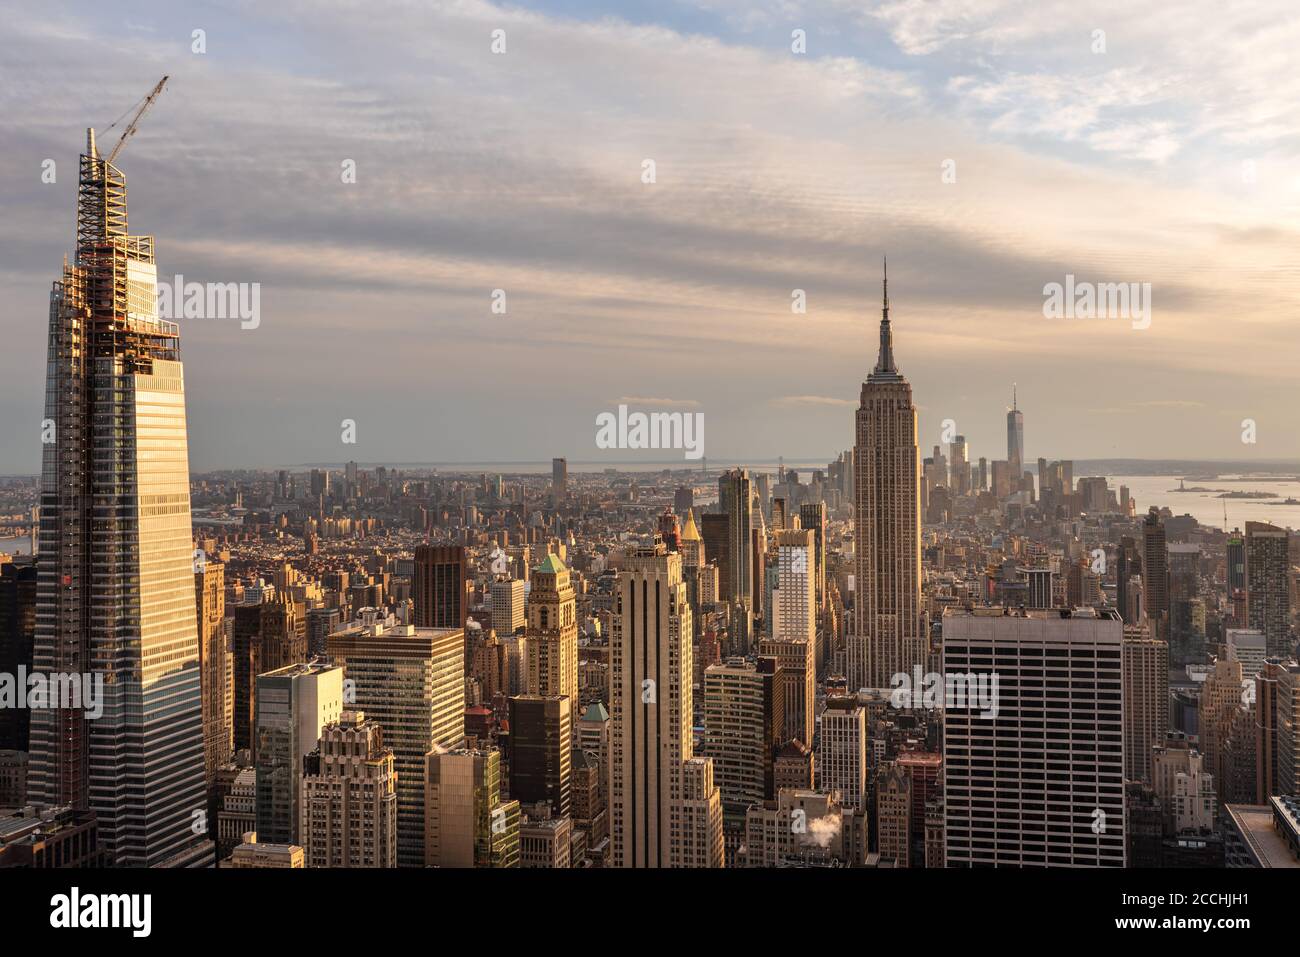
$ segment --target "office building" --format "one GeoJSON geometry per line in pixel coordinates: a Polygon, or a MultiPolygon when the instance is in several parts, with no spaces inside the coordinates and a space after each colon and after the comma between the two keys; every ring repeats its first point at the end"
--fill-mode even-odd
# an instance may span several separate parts
{"type": "Polygon", "coordinates": [[[762,656],[757,661],[734,657],[705,669],[703,682],[704,754],[712,758],[714,779],[719,788],[724,817],[743,826],[745,809],[774,795],[774,762],[777,749],[784,741],[784,686],[777,659],[762,656]]]}
{"type": "Polygon", "coordinates": [[[948,866],[1121,867],[1125,865],[1123,689],[1122,685],[1123,625],[1117,614],[1087,609],[1073,613],[1032,611],[1008,616],[999,608],[947,609],[943,618],[943,670],[945,680],[969,688],[977,681],[999,677],[992,699],[950,701],[943,714],[945,860],[948,866]]]}
{"type": "Polygon", "coordinates": [[[1165,743],[1169,730],[1169,696],[1168,685],[1169,663],[1168,645],[1165,641],[1151,637],[1143,626],[1125,626],[1123,630],[1123,700],[1126,780],[1151,782],[1152,748],[1165,743]]]}
{"type": "Polygon", "coordinates": [[[424,863],[425,785],[425,755],[434,748],[459,749],[464,739],[465,690],[463,656],[464,634],[456,629],[429,629],[400,624],[391,616],[382,620],[373,609],[362,609],[360,620],[329,637],[329,658],[342,669],[354,697],[346,704],[382,726],[385,746],[393,751],[398,780],[398,858],[401,866],[420,866],[424,863]]]}
{"type": "Polygon", "coordinates": [[[525,605],[525,589],[523,580],[505,578],[501,578],[492,582],[489,588],[489,604],[492,626],[499,636],[503,637],[512,635],[524,628],[526,622],[525,605]]]}
{"type": "Polygon", "coordinates": [[[836,791],[840,794],[844,807],[853,810],[866,810],[868,787],[868,726],[866,709],[858,704],[856,696],[829,698],[821,717],[819,743],[816,760],[817,788],[824,792],[836,791]]]}
{"type": "Polygon", "coordinates": [[[1264,633],[1269,657],[1290,658],[1295,656],[1295,643],[1290,632],[1290,591],[1288,545],[1289,533],[1284,529],[1263,522],[1247,522],[1245,534],[1245,559],[1247,623],[1250,628],[1264,633]]]}
{"type": "Polygon", "coordinates": [[[703,853],[707,866],[722,866],[722,808],[709,759],[693,760],[692,613],[686,599],[680,554],[668,553],[662,545],[638,546],[629,552],[619,576],[610,637],[610,819],[613,867],[671,867],[698,864],[703,853]]]}
{"type": "Polygon", "coordinates": [[[320,662],[291,665],[257,676],[255,769],[256,773],[256,830],[267,842],[285,844],[298,843],[301,808],[302,763],[305,756],[315,749],[325,727],[339,718],[343,709],[343,669],[320,662]]]}
{"type": "Polygon", "coordinates": [[[424,860],[425,866],[461,868],[507,868],[519,866],[521,813],[519,800],[501,800],[501,756],[497,750],[454,749],[449,751],[432,751],[426,756],[425,787],[425,830],[427,838],[424,860]]]}
{"type": "Polygon", "coordinates": [[[397,775],[392,751],[384,747],[381,727],[357,711],[346,711],[322,730],[317,747],[303,759],[300,840],[308,867],[355,868],[388,868],[397,866],[397,775]]]}
{"type": "Polygon", "coordinates": [[[466,583],[468,573],[465,549],[458,545],[422,545],[415,548],[413,585],[414,619],[415,627],[442,629],[465,629],[468,610],[466,583]]]}
{"type": "Polygon", "coordinates": [[[509,698],[509,794],[524,805],[547,803],[556,817],[566,817],[571,811],[573,721],[572,708],[577,699],[566,696],[526,694],[509,698]]]}
{"type": "MultiPolygon", "coordinates": [[[[726,548],[727,566],[720,570],[725,577],[721,584],[722,597],[724,601],[753,606],[752,557],[754,520],[752,507],[753,495],[749,473],[744,469],[734,469],[723,474],[719,480],[719,501],[722,515],[726,518],[726,548]]],[[[713,549],[707,549],[710,555],[714,554],[713,549]]]]}

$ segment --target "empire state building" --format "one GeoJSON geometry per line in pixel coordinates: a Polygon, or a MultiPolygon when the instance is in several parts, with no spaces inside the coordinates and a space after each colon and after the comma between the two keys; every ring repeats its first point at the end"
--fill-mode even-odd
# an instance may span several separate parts
{"type": "Polygon", "coordinates": [[[850,688],[888,688],[895,673],[910,673],[915,665],[925,665],[926,641],[920,604],[920,532],[917,419],[910,385],[898,370],[894,358],[885,273],[878,362],[862,386],[856,418],[855,460],[855,593],[852,629],[847,642],[847,676],[850,688]]]}

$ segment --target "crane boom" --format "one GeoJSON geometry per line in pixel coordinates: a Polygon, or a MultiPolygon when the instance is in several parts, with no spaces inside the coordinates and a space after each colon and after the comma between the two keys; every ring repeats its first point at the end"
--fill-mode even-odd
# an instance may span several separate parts
{"type": "Polygon", "coordinates": [[[142,104],[125,129],[121,137],[107,158],[106,162],[112,164],[131,136],[136,132],[139,122],[160,94],[169,78],[166,74],[144,99],[142,104]]]}

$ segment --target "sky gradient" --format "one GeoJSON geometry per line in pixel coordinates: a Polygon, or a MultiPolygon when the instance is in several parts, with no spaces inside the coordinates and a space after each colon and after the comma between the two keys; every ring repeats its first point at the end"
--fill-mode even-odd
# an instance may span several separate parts
{"type": "Polygon", "coordinates": [[[261,324],[181,319],[193,470],[335,461],[597,460],[595,417],[619,405],[704,413],[707,457],[822,460],[851,445],[859,385],[875,361],[882,256],[888,254],[896,359],[913,386],[926,455],[950,417],[976,457],[1005,455],[1004,413],[1017,382],[1028,457],[1299,458],[1300,272],[1300,19],[1291,3],[1187,3],[1176,16],[1127,3],[893,2],[540,3],[290,2],[273,3],[0,5],[0,186],[1,222],[0,474],[38,471],[49,287],[73,243],[76,158],[87,126],[106,127],[167,72],[173,79],[118,162],[128,181],[132,232],[155,235],[160,277],[261,284],[261,324]],[[1082,281],[1151,283],[1151,327],[1119,319],[1045,319],[1043,287],[1070,274],[1082,281]],[[341,420],[356,420],[356,445],[341,444],[341,420]],[[791,290],[806,290],[807,314],[791,313],[791,290]],[[506,290],[508,313],[492,313],[492,289],[506,290]],[[40,182],[44,159],[57,162],[57,183],[40,182]],[[1244,418],[1256,420],[1256,444],[1241,442],[1244,418]],[[205,30],[207,53],[191,52],[193,29],[205,30]],[[341,163],[356,161],[356,183],[341,183],[341,163]],[[791,52],[794,29],[806,31],[806,54],[791,52]],[[655,160],[656,183],[642,183],[643,160],[655,160]],[[506,53],[490,51],[495,29],[505,30],[506,53]]]}

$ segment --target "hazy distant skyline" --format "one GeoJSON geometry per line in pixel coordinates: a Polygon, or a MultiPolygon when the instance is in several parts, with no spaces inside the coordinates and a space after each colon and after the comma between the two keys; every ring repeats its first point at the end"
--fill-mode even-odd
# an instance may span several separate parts
{"type": "Polygon", "coordinates": [[[49,286],[73,246],[76,161],[90,124],[110,149],[118,134],[102,130],[168,72],[172,81],[117,163],[128,178],[131,232],[155,235],[160,279],[261,283],[261,324],[181,319],[192,470],[338,461],[628,461],[628,452],[595,448],[595,417],[619,405],[704,413],[706,458],[824,461],[851,446],[859,386],[875,361],[882,255],[888,254],[896,356],[916,395],[923,455],[951,417],[976,458],[1002,458],[1013,381],[1025,416],[1026,457],[1274,460],[1300,457],[1295,409],[1300,340],[1293,328],[1300,284],[1300,79],[1292,68],[1300,21],[1288,4],[1187,4],[1178,17],[1121,4],[914,2],[543,3],[514,8],[478,2],[366,2],[0,6],[4,116],[0,282],[6,325],[0,360],[0,474],[38,471],[49,286]],[[1153,321],[1044,319],[1042,286],[1070,274],[1083,281],[1152,283],[1153,321]],[[357,444],[340,443],[340,420],[356,420],[357,444]],[[806,290],[808,314],[791,314],[791,290],[806,290]],[[495,288],[508,294],[507,315],[489,311],[495,288]],[[1256,420],[1258,443],[1240,442],[1244,418],[1256,420]],[[356,160],[356,184],[340,183],[342,160],[356,160]],[[40,182],[44,159],[56,160],[57,183],[40,182]],[[207,53],[191,53],[192,30],[205,30],[207,53]],[[642,160],[655,160],[657,183],[641,183],[642,160]],[[807,54],[791,53],[794,29],[806,31],[807,54]],[[505,30],[507,53],[490,52],[495,29],[505,30]],[[944,161],[955,161],[956,183],[941,181],[944,161]]]}

